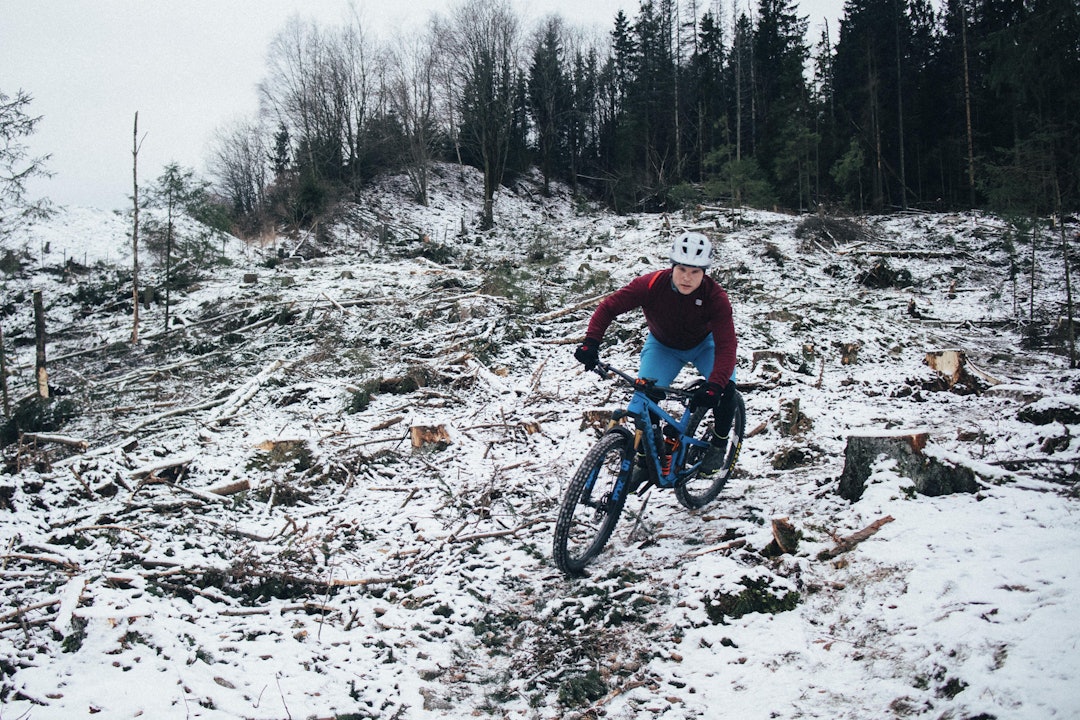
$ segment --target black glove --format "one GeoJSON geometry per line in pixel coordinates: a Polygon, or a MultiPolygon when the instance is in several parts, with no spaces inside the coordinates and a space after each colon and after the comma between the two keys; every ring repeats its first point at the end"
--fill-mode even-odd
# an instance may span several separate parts
{"type": "Polygon", "coordinates": [[[586,338],[582,344],[575,350],[574,357],[585,366],[586,370],[592,371],[597,365],[599,361],[598,347],[600,342],[591,338],[586,338]]]}
{"type": "Polygon", "coordinates": [[[690,401],[690,408],[691,412],[695,411],[700,408],[711,410],[715,410],[723,393],[723,389],[718,383],[708,382],[697,389],[693,394],[690,401]]]}

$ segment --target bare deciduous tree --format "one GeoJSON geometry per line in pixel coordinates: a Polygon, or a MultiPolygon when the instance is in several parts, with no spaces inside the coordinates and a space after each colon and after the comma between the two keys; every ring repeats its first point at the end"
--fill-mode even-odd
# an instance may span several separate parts
{"type": "Polygon", "coordinates": [[[484,174],[484,197],[480,228],[488,229],[494,226],[494,193],[502,181],[508,155],[514,118],[515,82],[519,72],[519,32],[517,18],[504,0],[469,0],[453,11],[450,21],[439,29],[439,42],[451,69],[452,97],[461,114],[460,129],[462,146],[474,155],[484,174]]]}
{"type": "Polygon", "coordinates": [[[402,153],[405,168],[418,201],[424,205],[428,205],[428,175],[437,145],[437,72],[438,60],[433,39],[430,35],[414,35],[411,41],[402,41],[390,55],[387,88],[389,107],[401,124],[404,137],[402,153]]]}
{"type": "Polygon", "coordinates": [[[346,173],[354,171],[362,154],[366,127],[375,108],[373,75],[377,72],[377,55],[359,23],[339,29],[321,30],[315,23],[306,23],[294,16],[272,42],[268,55],[268,77],[259,85],[264,114],[285,125],[299,144],[298,162],[306,165],[316,177],[347,181],[346,173]]]}
{"type": "Polygon", "coordinates": [[[262,127],[255,121],[239,121],[217,130],[212,141],[210,156],[210,169],[217,181],[217,191],[227,198],[235,213],[247,217],[256,216],[264,206],[269,182],[269,155],[265,139],[266,135],[262,127]]]}

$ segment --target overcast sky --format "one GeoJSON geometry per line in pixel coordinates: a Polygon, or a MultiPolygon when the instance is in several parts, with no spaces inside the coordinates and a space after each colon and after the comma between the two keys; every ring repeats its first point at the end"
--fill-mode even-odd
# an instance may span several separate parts
{"type": "MultiPolygon", "coordinates": [[[[266,52],[271,39],[294,13],[328,26],[342,23],[355,12],[378,37],[389,40],[422,25],[434,12],[445,13],[455,4],[444,0],[231,0],[0,0],[0,90],[12,97],[19,88],[33,95],[30,114],[43,116],[30,142],[33,155],[52,154],[46,166],[55,176],[30,186],[34,199],[45,195],[60,205],[88,205],[108,209],[126,208],[132,190],[131,159],[134,113],[139,112],[139,137],[144,138],[139,157],[141,183],[155,178],[170,161],[203,172],[213,132],[235,120],[253,117],[257,110],[256,84],[264,77],[266,52]]],[[[619,8],[633,19],[639,6],[638,0],[511,0],[527,29],[548,13],[558,13],[571,25],[608,31],[619,8]]],[[[828,18],[834,39],[843,0],[799,0],[800,14],[810,18],[809,43],[816,44],[824,18],[828,18]]],[[[724,1],[725,15],[730,15],[731,2],[724,1]]]]}

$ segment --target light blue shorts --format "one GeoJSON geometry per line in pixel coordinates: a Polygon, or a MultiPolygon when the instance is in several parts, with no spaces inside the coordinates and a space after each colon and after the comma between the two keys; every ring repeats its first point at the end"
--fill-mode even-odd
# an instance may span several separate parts
{"type": "MultiPolygon", "coordinates": [[[[661,386],[670,386],[685,365],[693,365],[703,377],[708,378],[712,371],[715,359],[715,343],[711,333],[695,347],[685,350],[674,349],[659,342],[653,335],[649,332],[640,356],[639,377],[653,379],[661,386]]],[[[737,372],[733,371],[731,381],[735,381],[737,372]]]]}

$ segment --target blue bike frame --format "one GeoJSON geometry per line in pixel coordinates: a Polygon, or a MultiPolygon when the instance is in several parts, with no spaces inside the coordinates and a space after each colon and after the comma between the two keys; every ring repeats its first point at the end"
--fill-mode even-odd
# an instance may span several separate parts
{"type": "Polygon", "coordinates": [[[627,407],[612,414],[613,425],[609,432],[629,432],[615,424],[627,417],[634,418],[635,430],[632,451],[622,459],[619,478],[614,491],[615,496],[621,496],[631,476],[638,449],[643,444],[644,454],[651,466],[657,486],[664,488],[673,488],[679,480],[693,475],[700,466],[700,461],[684,468],[687,450],[691,447],[708,448],[707,443],[685,434],[692,415],[688,408],[677,420],[649,396],[649,392],[660,392],[686,396],[687,391],[674,388],[657,386],[653,380],[636,378],[601,362],[596,369],[603,377],[608,372],[615,373],[634,386],[635,391],[627,407]],[[664,475],[661,462],[662,455],[653,430],[653,418],[658,426],[661,420],[679,431],[679,442],[672,455],[668,473],[664,475]]]}

